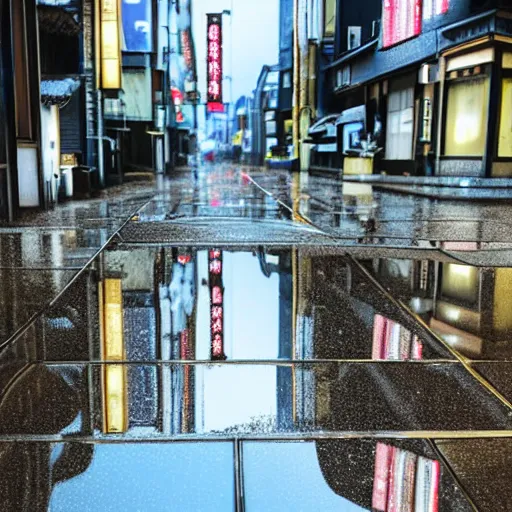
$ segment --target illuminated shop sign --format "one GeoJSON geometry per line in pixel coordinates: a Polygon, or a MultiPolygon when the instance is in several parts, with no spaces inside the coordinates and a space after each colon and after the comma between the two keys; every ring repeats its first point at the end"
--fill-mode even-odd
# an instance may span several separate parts
{"type": "Polygon", "coordinates": [[[216,249],[209,250],[209,274],[210,296],[211,346],[211,359],[215,361],[227,359],[224,353],[224,290],[222,282],[223,260],[221,251],[216,249]]]}
{"type": "Polygon", "coordinates": [[[386,48],[418,35],[421,33],[422,25],[422,0],[384,0],[383,5],[383,47],[386,48]]]}
{"type": "Polygon", "coordinates": [[[186,265],[192,261],[192,259],[191,255],[187,254],[182,254],[178,256],[178,263],[180,263],[182,265],[186,265]]]}
{"type": "Polygon", "coordinates": [[[383,316],[376,314],[374,318],[372,356],[372,360],[421,360],[423,357],[423,344],[417,336],[403,326],[383,316]]]}
{"type": "Polygon", "coordinates": [[[184,122],[185,118],[182,110],[183,100],[183,95],[179,89],[175,87],[171,87],[171,95],[173,102],[175,108],[176,122],[180,124],[184,122]]]}
{"type": "Polygon", "coordinates": [[[120,14],[119,9],[120,5],[118,0],[100,0],[96,3],[97,35],[96,41],[98,68],[101,72],[97,74],[97,87],[104,89],[121,89],[121,62],[120,41],[119,18],[120,14]]]}
{"type": "Polygon", "coordinates": [[[123,51],[130,52],[142,52],[147,53],[152,51],[152,19],[151,0],[123,0],[122,9],[123,43],[123,51]]]}
{"type": "Polygon", "coordinates": [[[383,512],[398,510],[410,510],[438,512],[439,508],[439,493],[441,470],[439,461],[426,458],[415,453],[382,443],[377,443],[375,455],[375,468],[372,501],[372,511],[383,512]]]}
{"type": "MultiPolygon", "coordinates": [[[[108,278],[98,284],[99,301],[100,341],[103,361],[126,361],[123,322],[123,307],[122,284],[121,279],[114,279],[108,278]]],[[[103,432],[111,434],[127,432],[128,424],[128,386],[126,365],[110,363],[102,366],[102,393],[103,415],[103,432]]]]}
{"type": "Polygon", "coordinates": [[[222,96],[223,63],[222,62],[222,14],[207,14],[207,103],[209,112],[224,112],[222,96]]]}

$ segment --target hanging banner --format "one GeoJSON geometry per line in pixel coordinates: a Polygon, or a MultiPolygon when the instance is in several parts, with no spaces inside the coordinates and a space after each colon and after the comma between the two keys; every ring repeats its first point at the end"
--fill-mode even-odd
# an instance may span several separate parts
{"type": "Polygon", "coordinates": [[[170,30],[170,92],[175,112],[174,121],[181,128],[194,128],[194,115],[192,104],[197,103],[197,79],[196,60],[194,42],[192,35],[192,23],[191,2],[180,0],[179,4],[174,2],[171,7],[169,22],[170,30]]]}
{"type": "Polygon", "coordinates": [[[122,9],[123,43],[123,51],[128,52],[135,52],[148,53],[152,51],[152,4],[151,0],[123,0],[122,9]]]}
{"type": "Polygon", "coordinates": [[[222,95],[223,67],[222,54],[222,14],[207,14],[207,106],[208,112],[223,112],[224,110],[222,95]]]}
{"type": "Polygon", "coordinates": [[[422,0],[383,0],[383,41],[382,46],[385,48],[392,46],[405,40],[420,35],[422,27],[422,0]]]}
{"type": "Polygon", "coordinates": [[[222,252],[216,249],[211,249],[209,252],[209,275],[210,297],[211,344],[211,361],[218,361],[228,359],[224,353],[224,311],[223,307],[224,303],[224,290],[222,282],[223,263],[222,252]]]}

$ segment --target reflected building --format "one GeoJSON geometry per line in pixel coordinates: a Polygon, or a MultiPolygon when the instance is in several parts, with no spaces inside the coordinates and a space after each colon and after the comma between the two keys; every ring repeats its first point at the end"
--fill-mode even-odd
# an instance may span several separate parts
{"type": "MultiPolygon", "coordinates": [[[[120,298],[113,303],[120,302],[114,306],[107,301],[108,297],[99,298],[100,314],[103,307],[104,338],[101,342],[101,360],[112,361],[118,359],[129,362],[112,380],[117,389],[112,395],[114,407],[120,407],[119,428],[110,430],[103,421],[103,432],[108,433],[120,433],[128,431],[136,436],[154,433],[179,434],[194,428],[193,421],[193,400],[194,370],[191,366],[155,364],[159,361],[165,362],[194,359],[194,349],[191,340],[194,328],[193,315],[195,304],[195,277],[193,252],[163,248],[132,251],[109,251],[105,255],[100,288],[112,280],[118,283],[120,298]],[[115,358],[104,351],[114,348],[115,358]],[[108,341],[114,332],[116,340],[108,341]],[[105,325],[109,320],[118,325],[105,325]],[[118,313],[113,312],[112,307],[118,307],[118,313]]],[[[103,381],[95,383],[102,389],[103,413],[108,417],[109,390],[103,388],[108,381],[103,375],[103,381]]],[[[119,365],[104,365],[107,370],[119,365]]]]}
{"type": "Polygon", "coordinates": [[[366,439],[362,440],[316,441],[316,449],[321,470],[326,482],[334,492],[366,510],[385,512],[393,510],[422,511],[468,511],[472,509],[458,486],[453,485],[451,476],[440,462],[437,454],[426,441],[418,440],[401,441],[393,440],[378,441],[366,439]],[[346,471],[348,463],[351,471],[346,471]]]}
{"type": "Polygon", "coordinates": [[[465,355],[474,358],[489,358],[510,353],[510,337],[512,333],[512,316],[510,306],[510,288],[512,284],[512,268],[500,268],[476,267],[451,263],[439,264],[434,300],[433,316],[430,326],[451,345],[465,355]]]}
{"type": "Polygon", "coordinates": [[[465,356],[476,359],[502,358],[510,352],[510,336],[512,332],[512,316],[510,312],[509,290],[512,283],[512,269],[493,267],[479,267],[457,263],[453,261],[437,261],[417,259],[382,259],[373,261],[373,269],[381,283],[402,300],[408,303],[411,309],[427,323],[433,331],[449,345],[465,356]]]}

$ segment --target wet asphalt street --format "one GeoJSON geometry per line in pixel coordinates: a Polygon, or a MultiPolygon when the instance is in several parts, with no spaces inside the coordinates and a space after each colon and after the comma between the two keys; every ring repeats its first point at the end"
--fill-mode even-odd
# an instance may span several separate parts
{"type": "Polygon", "coordinates": [[[63,204],[44,214],[28,214],[14,225],[0,227],[0,511],[357,511],[512,511],[512,240],[512,203],[442,201],[373,190],[370,184],[342,183],[333,179],[224,165],[206,167],[149,183],[127,185],[100,198],[63,204]]]}

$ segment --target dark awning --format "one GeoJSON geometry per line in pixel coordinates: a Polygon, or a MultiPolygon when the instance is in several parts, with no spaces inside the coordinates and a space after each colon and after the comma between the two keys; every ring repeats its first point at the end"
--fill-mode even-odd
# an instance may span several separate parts
{"type": "Polygon", "coordinates": [[[360,105],[343,111],[336,121],[336,125],[343,124],[358,122],[365,122],[366,113],[366,109],[365,105],[360,105]]]}
{"type": "Polygon", "coordinates": [[[64,7],[58,5],[46,3],[44,1],[39,0],[38,5],[38,19],[40,30],[50,34],[58,34],[70,36],[77,36],[81,31],[81,26],[75,19],[72,13],[67,11],[64,7]]]}
{"type": "Polygon", "coordinates": [[[57,105],[62,106],[70,99],[72,95],[80,86],[80,80],[72,78],[66,78],[62,79],[45,79],[41,81],[40,92],[41,90],[41,102],[45,105],[57,105]]]}
{"type": "Polygon", "coordinates": [[[333,115],[329,115],[321,119],[313,124],[309,129],[308,134],[314,138],[321,137],[325,135],[332,135],[333,128],[335,127],[335,123],[338,118],[338,113],[333,115]]]}

